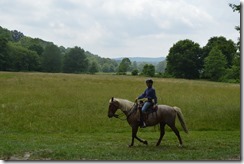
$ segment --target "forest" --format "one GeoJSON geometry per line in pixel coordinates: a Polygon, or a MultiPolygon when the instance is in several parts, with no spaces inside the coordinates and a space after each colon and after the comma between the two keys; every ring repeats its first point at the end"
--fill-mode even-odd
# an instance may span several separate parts
{"type": "MultiPolygon", "coordinates": [[[[94,54],[81,48],[77,46],[70,48],[66,48],[62,46],[59,47],[52,42],[48,42],[38,38],[32,38],[24,35],[23,33],[16,30],[11,31],[0,26],[0,71],[28,71],[51,72],[80,73],[90,73],[103,72],[107,73],[112,72],[118,72],[120,60],[116,60],[108,58],[104,58],[94,54]]],[[[145,64],[150,64],[145,62],[138,62],[134,61],[125,69],[129,72],[134,69],[138,69],[141,73],[145,64]]],[[[165,67],[165,60],[158,63],[154,63],[155,68],[157,72],[163,72],[165,67]]]]}
{"type": "Polygon", "coordinates": [[[107,72],[114,72],[117,66],[117,62],[111,59],[107,58],[102,58],[97,55],[92,54],[92,53],[81,48],[76,46],[72,48],[66,48],[62,46],[59,47],[52,42],[48,42],[38,38],[32,38],[24,35],[23,33],[16,30],[11,31],[0,26],[0,70],[5,71],[28,71],[51,72],[60,72],[73,73],[96,72],[100,71],[107,72]]]}

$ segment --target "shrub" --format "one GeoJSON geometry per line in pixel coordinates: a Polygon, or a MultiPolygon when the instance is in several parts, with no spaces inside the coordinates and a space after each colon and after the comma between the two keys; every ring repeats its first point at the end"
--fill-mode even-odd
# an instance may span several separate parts
{"type": "Polygon", "coordinates": [[[139,71],[136,69],[131,72],[131,73],[133,76],[137,76],[139,71]]]}

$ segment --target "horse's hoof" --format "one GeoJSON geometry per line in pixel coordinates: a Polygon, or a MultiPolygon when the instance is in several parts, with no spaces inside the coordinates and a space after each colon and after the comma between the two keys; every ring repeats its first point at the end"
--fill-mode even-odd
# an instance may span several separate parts
{"type": "Polygon", "coordinates": [[[148,145],[148,142],[146,140],[142,142],[145,143],[143,144],[148,145]]]}
{"type": "Polygon", "coordinates": [[[180,143],[178,147],[182,148],[184,146],[181,144],[180,143]]]}
{"type": "Polygon", "coordinates": [[[130,148],[134,145],[128,145],[129,149],[130,148]]]}

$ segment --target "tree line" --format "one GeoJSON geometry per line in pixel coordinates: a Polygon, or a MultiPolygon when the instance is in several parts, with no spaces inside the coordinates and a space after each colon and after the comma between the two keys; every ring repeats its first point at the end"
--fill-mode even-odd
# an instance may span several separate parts
{"type": "MultiPolygon", "coordinates": [[[[135,62],[131,63],[129,60],[129,65],[123,66],[124,60],[120,65],[121,61],[117,61],[107,58],[103,58],[81,48],[76,46],[72,48],[66,48],[62,46],[59,47],[53,43],[44,41],[38,38],[33,38],[25,36],[24,34],[16,30],[12,31],[5,29],[0,26],[0,71],[28,71],[51,72],[78,73],[89,73],[93,74],[97,72],[105,72],[107,73],[112,72],[120,74],[126,74],[123,72],[129,71],[136,69],[141,72],[143,71],[143,67],[148,63],[139,63],[135,62]],[[117,73],[122,71],[123,73],[117,73]]],[[[159,63],[156,67],[156,71],[159,72],[165,68],[165,64],[159,63]]]]}
{"type": "Polygon", "coordinates": [[[227,40],[225,37],[222,36],[218,37],[214,37],[210,38],[206,46],[202,48],[196,43],[188,39],[179,41],[170,48],[169,53],[166,59],[167,61],[167,65],[166,69],[165,74],[171,76],[178,78],[195,79],[203,78],[204,79],[209,79],[215,81],[227,81],[230,79],[239,81],[240,77],[240,54],[237,50],[238,48],[232,40],[227,40]]]}
{"type": "MultiPolygon", "coordinates": [[[[203,48],[197,43],[189,39],[181,40],[176,43],[170,48],[169,53],[166,58],[165,67],[159,74],[155,75],[155,67],[152,65],[144,65],[143,69],[141,74],[148,76],[169,77],[181,78],[190,79],[206,79],[214,81],[235,82],[240,82],[240,36],[237,41],[239,42],[235,43],[231,40],[227,40],[224,36],[216,36],[209,39],[207,44],[203,48]]],[[[119,66],[119,74],[125,72],[130,67],[131,63],[128,59],[123,59],[119,66]]],[[[240,5],[228,4],[232,8],[234,12],[236,11],[240,13],[240,5]]],[[[138,75],[139,70],[135,69],[132,71],[132,75],[138,75]]],[[[240,27],[236,25],[235,29],[240,32],[240,27]]]]}
{"type": "MultiPolygon", "coordinates": [[[[201,48],[198,43],[196,43],[188,39],[179,41],[170,48],[169,53],[166,59],[167,65],[165,72],[165,76],[172,76],[178,78],[197,79],[201,78],[215,81],[236,82],[240,82],[240,37],[238,38],[238,42],[235,44],[232,40],[228,40],[222,36],[210,38],[205,46],[201,48]]],[[[234,13],[236,11],[240,13],[240,5],[230,4],[228,5],[233,9],[234,13]]],[[[236,25],[235,29],[240,33],[240,27],[236,25]]]]}
{"type": "Polygon", "coordinates": [[[136,61],[132,63],[128,58],[123,58],[120,62],[107,58],[102,58],[89,52],[79,47],[67,48],[57,46],[51,42],[47,42],[37,38],[34,39],[23,35],[22,33],[15,30],[11,31],[0,27],[0,71],[28,71],[51,72],[80,73],[89,73],[93,74],[97,72],[116,72],[120,75],[130,71],[132,75],[141,75],[153,77],[155,76],[162,77],[171,77],[191,79],[208,79],[216,81],[226,81],[230,80],[238,82],[240,81],[240,45],[236,44],[231,40],[227,40],[224,36],[210,38],[205,46],[201,48],[199,44],[189,39],[181,40],[174,44],[170,49],[165,61],[161,61],[156,65],[145,63],[138,65],[136,61]]]}
{"type": "Polygon", "coordinates": [[[209,39],[207,44],[203,48],[197,43],[189,39],[181,40],[176,43],[170,48],[169,53],[163,66],[164,70],[156,74],[155,66],[151,64],[145,64],[142,70],[140,71],[134,66],[128,58],[124,58],[119,65],[117,74],[122,75],[126,74],[127,71],[131,71],[131,75],[141,75],[153,77],[155,76],[160,77],[170,77],[190,79],[206,79],[214,81],[235,82],[240,82],[240,47],[231,40],[227,40],[224,36],[214,37],[209,39]]]}
{"type": "MultiPolygon", "coordinates": [[[[209,39],[207,44],[203,47],[202,47],[197,43],[189,39],[181,40],[174,44],[170,49],[165,61],[161,61],[156,65],[145,63],[138,65],[137,61],[132,63],[128,58],[121,59],[123,60],[119,62],[108,58],[103,58],[93,54],[81,48],[76,46],[72,48],[59,47],[51,42],[47,42],[37,38],[31,38],[16,30],[12,31],[5,29],[0,26],[0,71],[29,71],[52,72],[79,73],[89,73],[93,74],[97,72],[116,72],[120,75],[124,75],[129,71],[133,75],[137,75],[165,77],[170,77],[192,79],[207,79],[215,81],[221,81],[240,82],[240,38],[238,38],[238,42],[234,43],[232,40],[228,40],[222,36],[216,36],[209,39]]],[[[235,11],[240,12],[240,5],[228,4],[235,11]]],[[[240,26],[235,26],[236,30],[240,32],[240,26]]]]}
{"type": "Polygon", "coordinates": [[[231,40],[227,40],[225,37],[222,36],[218,37],[213,37],[209,39],[207,44],[201,48],[199,44],[189,39],[181,40],[176,43],[170,48],[168,56],[166,58],[165,66],[165,70],[156,74],[155,70],[155,66],[151,64],[145,64],[140,74],[138,69],[133,67],[132,64],[128,58],[124,58],[119,65],[118,74],[126,74],[126,72],[132,68],[134,68],[131,73],[135,75],[141,74],[142,75],[154,77],[154,76],[161,77],[170,77],[190,79],[207,79],[215,81],[236,82],[240,82],[240,53],[238,50],[240,47],[231,40]]]}
{"type": "Polygon", "coordinates": [[[16,30],[12,31],[5,29],[0,26],[0,71],[28,71],[51,72],[79,73],[91,73],[93,74],[100,71],[103,72],[115,72],[118,65],[117,61],[107,58],[102,58],[89,52],[81,48],[76,46],[72,48],[65,48],[62,46],[59,47],[53,43],[44,41],[38,38],[31,38],[26,36],[22,33],[16,30]]]}

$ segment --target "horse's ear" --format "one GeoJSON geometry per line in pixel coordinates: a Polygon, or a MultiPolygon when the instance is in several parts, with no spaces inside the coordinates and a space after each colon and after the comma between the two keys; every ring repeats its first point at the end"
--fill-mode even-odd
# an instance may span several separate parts
{"type": "Polygon", "coordinates": [[[114,98],[113,96],[111,100],[113,103],[114,98]]]}

